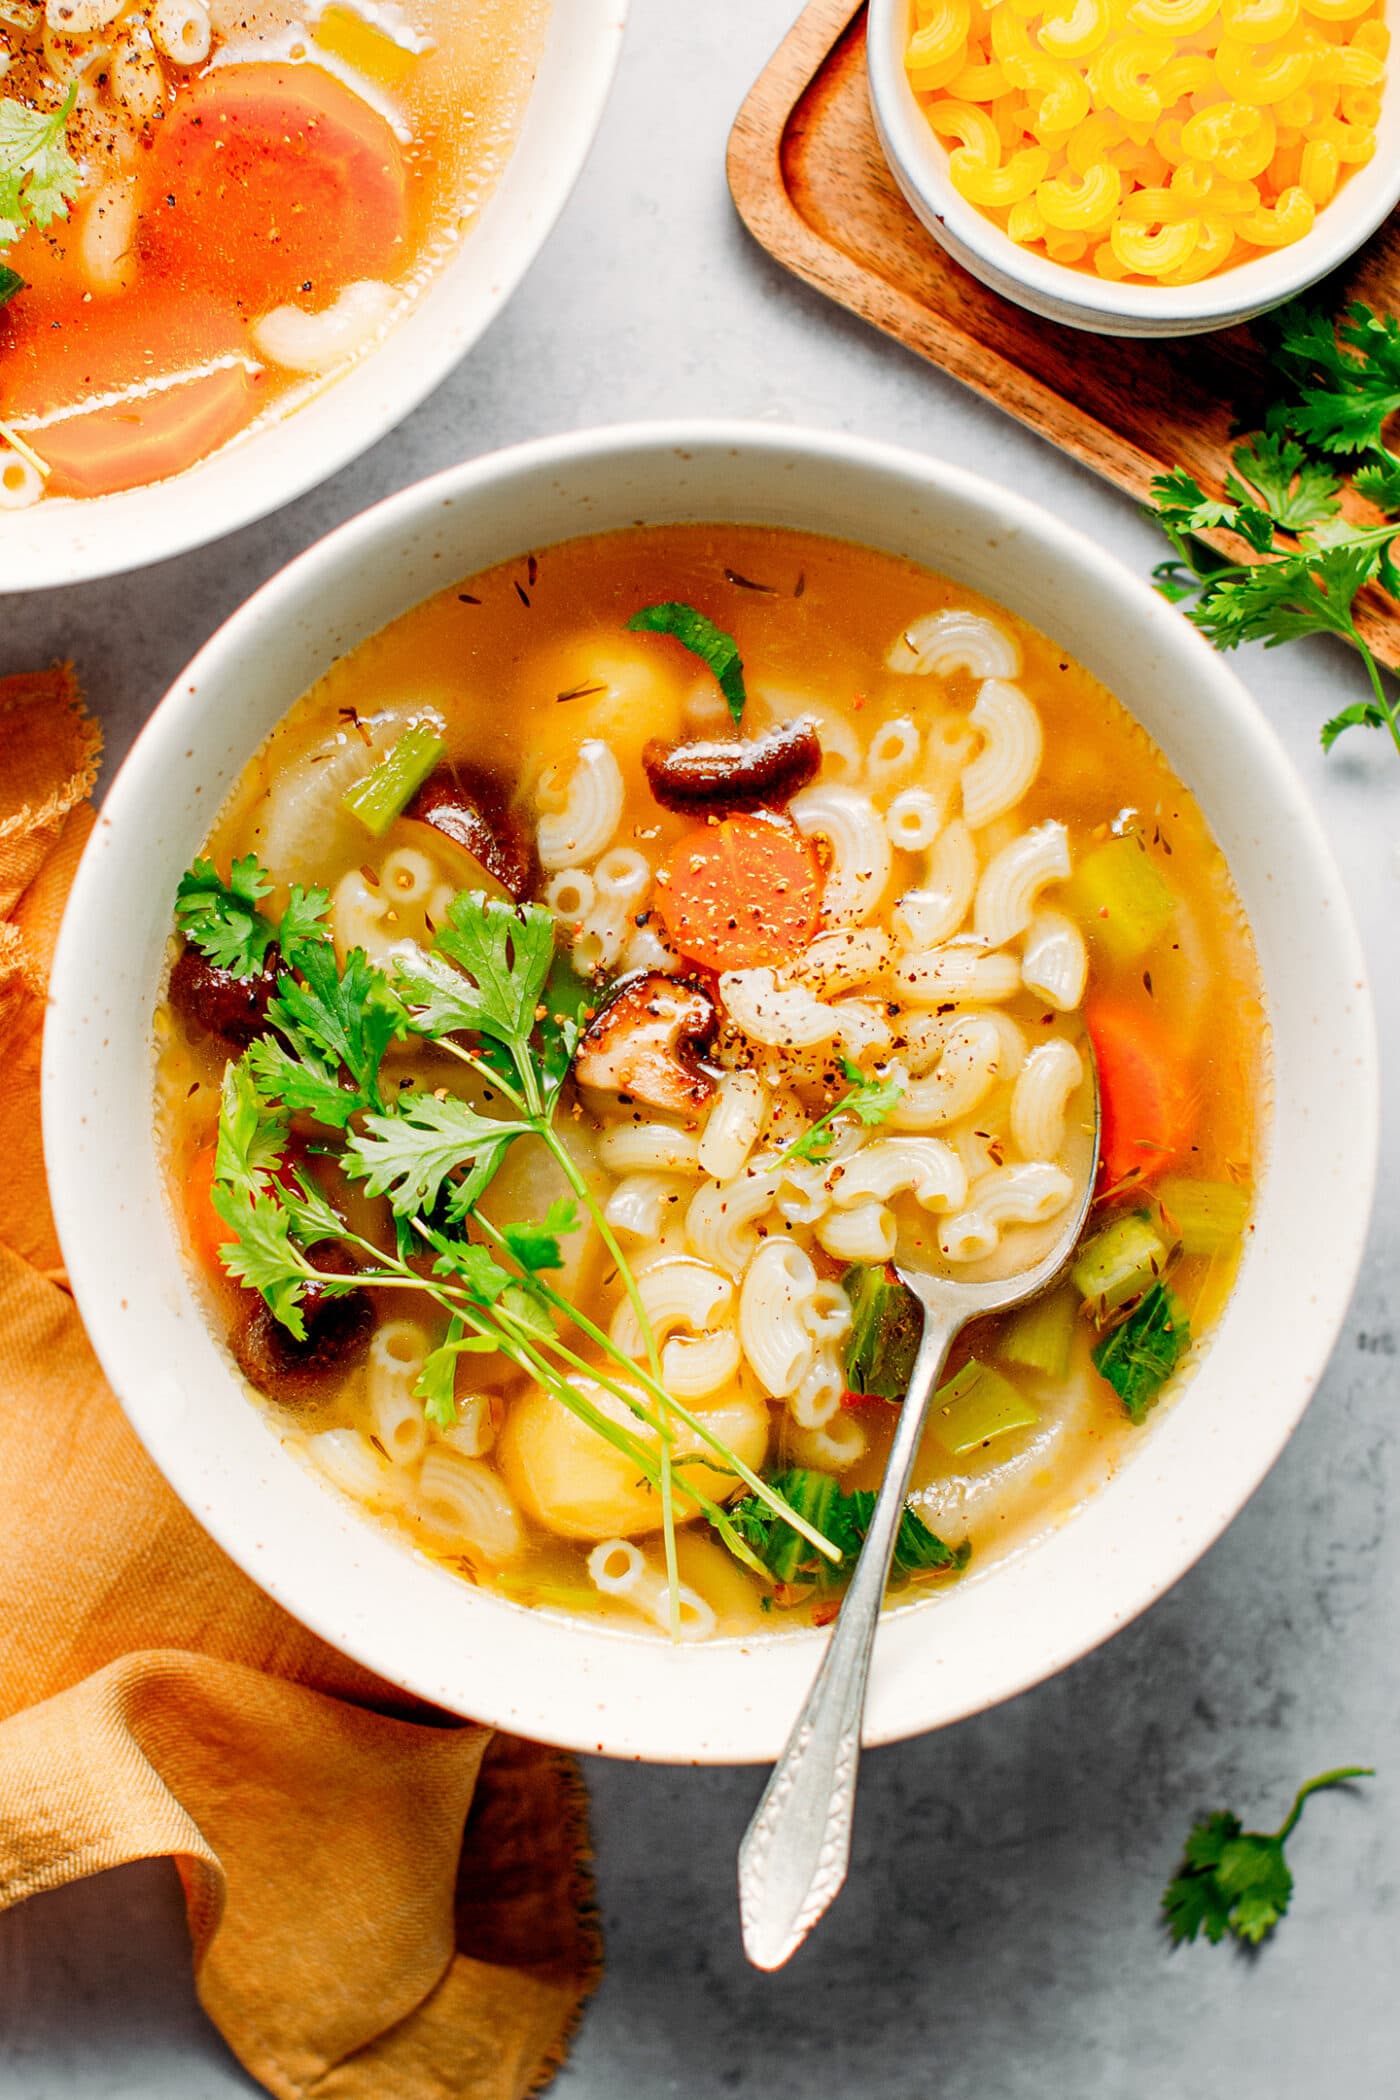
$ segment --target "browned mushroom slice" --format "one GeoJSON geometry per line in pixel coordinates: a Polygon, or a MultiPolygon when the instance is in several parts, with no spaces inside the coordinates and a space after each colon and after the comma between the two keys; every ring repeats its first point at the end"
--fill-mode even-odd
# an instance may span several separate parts
{"type": "Polygon", "coordinates": [[[654,972],[624,980],[581,1037],[574,1061],[574,1077],[581,1086],[613,1093],[669,1113],[685,1115],[701,1107],[714,1090],[714,1081],[699,1066],[696,1053],[713,1035],[717,1021],[716,1009],[707,994],[698,988],[654,972]]]}
{"type": "MultiPolygon", "coordinates": [[[[367,1291],[357,1288],[336,1295],[319,1284],[310,1284],[301,1302],[307,1337],[299,1341],[275,1318],[260,1295],[247,1291],[228,1343],[246,1377],[263,1393],[290,1409],[305,1408],[324,1396],[336,1380],[366,1357],[375,1325],[374,1305],[367,1291]]],[[[359,1264],[348,1248],[327,1240],[308,1250],[308,1260],[321,1272],[358,1272],[359,1264]]]]}
{"type": "Polygon", "coordinates": [[[667,745],[655,739],[644,748],[642,758],[654,798],[666,809],[682,813],[717,814],[783,806],[818,773],[823,753],[814,723],[800,719],[782,724],[759,738],[727,742],[711,741],[667,745]]]}
{"type": "Polygon", "coordinates": [[[240,976],[209,961],[193,945],[186,945],[172,968],[167,994],[172,1009],[192,1028],[214,1034],[241,1050],[267,1028],[267,1006],[275,990],[280,966],[278,948],[270,944],[261,968],[249,976],[240,976]]]}
{"type": "Polygon", "coordinates": [[[436,769],[420,787],[404,811],[406,817],[427,824],[475,859],[514,900],[520,902],[532,889],[537,871],[533,840],[511,809],[507,784],[486,768],[452,761],[436,769]]]}

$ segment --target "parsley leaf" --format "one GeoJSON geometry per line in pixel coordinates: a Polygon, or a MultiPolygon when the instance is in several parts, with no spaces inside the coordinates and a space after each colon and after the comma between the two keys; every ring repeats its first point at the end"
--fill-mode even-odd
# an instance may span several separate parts
{"type": "Polygon", "coordinates": [[[895,1082],[868,1078],[849,1057],[842,1057],[842,1068],[849,1090],[836,1104],[813,1123],[805,1133],[791,1144],[782,1155],[782,1161],[797,1160],[823,1164],[829,1157],[834,1134],[833,1125],[842,1117],[851,1113],[865,1126],[874,1126],[884,1121],[903,1098],[903,1088],[895,1082]]]}
{"type": "Polygon", "coordinates": [[[446,924],[438,929],[434,947],[458,968],[450,970],[433,956],[398,963],[398,983],[419,1031],[435,1037],[462,1031],[486,1032],[513,1050],[523,1051],[535,1027],[542,994],[554,957],[554,924],[549,912],[530,904],[520,910],[477,892],[461,891],[453,899],[446,924]]]}
{"type": "Polygon", "coordinates": [[[1335,329],[1328,316],[1294,305],[1283,312],[1274,363],[1299,387],[1299,401],[1286,410],[1288,424],[1299,437],[1326,452],[1345,455],[1382,448],[1384,423],[1400,406],[1400,321],[1393,314],[1377,314],[1360,301],[1352,303],[1335,329]]]}
{"type": "Polygon", "coordinates": [[[1163,1894],[1160,1905],[1173,1943],[1194,1942],[1201,1932],[1213,1944],[1219,1944],[1228,1933],[1249,1946],[1259,1946],[1287,1911],[1295,1884],[1283,1852],[1309,1795],[1372,1774],[1372,1768],[1348,1767],[1321,1774],[1301,1787],[1283,1826],[1274,1834],[1246,1832],[1235,1815],[1219,1811],[1195,1823],[1186,1841],[1181,1866],[1163,1894]]]}
{"type": "Polygon", "coordinates": [[[1185,1310],[1168,1285],[1160,1281],[1152,1285],[1126,1319],[1093,1350],[1093,1364],[1118,1395],[1131,1422],[1141,1425],[1190,1342],[1190,1326],[1185,1310]]]}
{"type": "Polygon", "coordinates": [[[0,99],[0,248],[17,242],[30,224],[42,231],[56,218],[67,218],[69,202],[77,195],[81,181],[79,169],[66,148],[66,128],[78,97],[75,81],[57,112],[34,111],[13,98],[0,99]]]}
{"type": "Polygon", "coordinates": [[[560,1238],[579,1229],[581,1221],[576,1205],[566,1196],[552,1204],[542,1222],[503,1225],[500,1232],[511,1252],[522,1268],[532,1273],[547,1269],[560,1269],[565,1265],[560,1238]]]}
{"type": "Polygon", "coordinates": [[[392,1111],[367,1114],[363,1130],[349,1134],[342,1163],[347,1174],[362,1181],[369,1197],[387,1196],[395,1212],[409,1218],[435,1210],[445,1183],[458,1167],[470,1163],[471,1171],[450,1190],[449,1211],[458,1220],[467,1214],[523,1127],[483,1115],[459,1097],[416,1090],[400,1095],[392,1111]]]}
{"type": "Polygon", "coordinates": [[[407,1033],[407,1016],[383,972],[371,965],[362,950],[352,949],[341,972],[329,940],[300,945],[295,958],[301,977],[281,976],[276,996],[269,1002],[268,1017],[299,1058],[322,1076],[333,1079],[342,1067],[348,1074],[357,1094],[349,1113],[362,1106],[383,1110],[378,1081],[380,1065],[390,1043],[407,1033]]]}
{"type": "Polygon", "coordinates": [[[706,665],[716,678],[737,727],[742,721],[746,700],[742,662],[736,641],[695,608],[684,603],[672,601],[642,607],[626,622],[629,631],[658,633],[671,636],[706,665]]]}
{"type": "Polygon", "coordinates": [[[176,924],[213,965],[247,978],[260,972],[277,932],[272,922],[261,914],[259,904],[272,888],[272,879],[253,855],[234,858],[228,883],[222,881],[211,859],[197,859],[178,884],[175,907],[176,924]]]}

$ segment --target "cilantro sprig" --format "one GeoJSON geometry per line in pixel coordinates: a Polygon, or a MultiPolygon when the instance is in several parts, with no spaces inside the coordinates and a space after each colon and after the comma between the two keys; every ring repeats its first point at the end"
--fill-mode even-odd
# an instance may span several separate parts
{"type": "MultiPolygon", "coordinates": [[[[429,1419],[446,1427],[456,1419],[455,1368],[462,1354],[500,1352],[626,1455],[659,1496],[674,1598],[679,1593],[674,1538],[677,1469],[695,1461],[744,1485],[815,1552],[836,1560],[839,1551],[661,1383],[659,1351],[638,1286],[595,1192],[555,1125],[555,1112],[580,1030],[580,988],[556,962],[550,914],[463,891],[453,901],[431,949],[397,959],[393,979],[356,949],[340,965],[324,921],[325,893],[295,891],[276,925],[262,908],[274,885],[252,856],[234,862],[226,883],[208,860],[197,863],[182,883],[176,916],[182,929],[214,962],[247,975],[275,960],[278,973],[264,1032],[224,1074],[213,1201],[232,1235],[220,1255],[231,1276],[261,1294],[276,1319],[304,1340],[306,1293],[367,1288],[423,1293],[444,1315],[445,1334],[427,1360],[416,1390],[429,1419]],[[647,1361],[636,1363],[549,1280],[565,1266],[563,1242],[589,1217],[636,1311],[647,1361]],[[331,1152],[341,1173],[390,1205],[396,1232],[392,1253],[349,1226],[306,1168],[287,1163],[292,1117],[312,1120],[332,1137],[310,1151],[331,1152]],[[569,1190],[541,1219],[497,1226],[478,1206],[512,1146],[524,1140],[544,1146],[569,1190]],[[481,1083],[481,1107],[443,1088],[384,1087],[380,1067],[393,1043],[411,1035],[469,1067],[481,1083]],[[349,1249],[354,1261],[340,1274],[310,1260],[311,1250],[330,1240],[349,1249]],[[581,1380],[622,1401],[634,1428],[601,1411],[581,1380]],[[572,1328],[602,1354],[602,1363],[584,1359],[567,1337],[572,1328]]],[[[686,1477],[683,1489],[745,1565],[761,1566],[729,1514],[686,1477]]]]}
{"type": "Polygon", "coordinates": [[[1306,1801],[1312,1794],[1373,1775],[1373,1767],[1343,1767],[1318,1775],[1300,1787],[1287,1818],[1276,1833],[1245,1832],[1237,1815],[1219,1811],[1196,1822],[1187,1838],[1181,1866],[1165,1890],[1161,1907],[1172,1943],[1194,1942],[1201,1933],[1214,1945],[1231,1935],[1246,1946],[1259,1946],[1288,1910],[1295,1883],[1283,1851],[1299,1820],[1306,1801]]]}
{"type": "MultiPolygon", "coordinates": [[[[57,218],[64,218],[81,185],[80,171],[66,147],[67,124],[76,104],[78,88],[75,81],[57,111],[36,111],[10,96],[0,100],[0,252],[19,240],[30,225],[42,231],[57,218]]],[[[7,271],[0,287],[0,304],[23,286],[16,273],[7,271]]]]}
{"type": "Polygon", "coordinates": [[[821,1164],[829,1160],[837,1123],[850,1115],[869,1128],[886,1120],[903,1097],[903,1088],[896,1082],[867,1077],[849,1057],[843,1055],[841,1067],[849,1089],[834,1105],[812,1123],[807,1131],[789,1145],[781,1156],[782,1162],[798,1160],[821,1164]]]}
{"type": "Polygon", "coordinates": [[[1265,430],[1235,447],[1221,497],[1210,496],[1195,477],[1180,470],[1154,479],[1150,513],[1171,539],[1176,558],[1154,571],[1158,587],[1223,651],[1257,640],[1270,648],[1317,632],[1337,635],[1357,651],[1367,672],[1372,694],[1330,715],[1319,734],[1326,751],[1351,727],[1387,731],[1400,752],[1400,710],[1356,624],[1355,601],[1369,584],[1400,597],[1400,574],[1392,551],[1400,528],[1400,458],[1384,442],[1385,421],[1400,407],[1400,323],[1357,302],[1336,326],[1325,314],[1298,305],[1284,310],[1273,360],[1289,391],[1268,409],[1265,430]],[[1212,550],[1199,536],[1226,530],[1245,542],[1255,560],[1238,563],[1212,550]],[[1353,492],[1387,515],[1378,525],[1354,524],[1342,513],[1348,478],[1353,492]]]}

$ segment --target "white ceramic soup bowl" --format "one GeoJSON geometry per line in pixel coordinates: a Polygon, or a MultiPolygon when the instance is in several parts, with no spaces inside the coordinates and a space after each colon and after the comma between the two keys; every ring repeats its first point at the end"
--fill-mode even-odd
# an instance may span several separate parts
{"type": "Polygon", "coordinates": [[[1185,336],[1240,324],[1307,289],[1344,262],[1385,221],[1400,200],[1400,99],[1393,77],[1384,86],[1375,157],[1352,172],[1306,238],[1184,288],[1115,283],[1027,251],[957,192],[950,178],[948,149],[930,128],[903,66],[913,15],[913,0],[870,0],[867,33],[868,75],[873,116],[886,158],[905,198],[932,236],[972,275],[1010,300],[1044,317],[1094,333],[1132,337],[1185,336]]]}
{"type": "Polygon", "coordinates": [[[253,428],[204,461],[168,480],[96,499],[47,499],[18,513],[0,509],[0,591],[14,592],[66,585],[135,569],[189,550],[265,516],[336,473],[401,422],[467,354],[511,295],[540,250],[575,184],[599,124],[621,47],[628,0],[551,0],[545,45],[514,148],[479,216],[470,224],[454,251],[379,343],[300,406],[253,428]]]}
{"type": "Polygon", "coordinates": [[[1273,1031],[1272,1102],[1256,1229],[1233,1297],[1199,1372],[1153,1422],[1115,1478],[1041,1541],[888,1618],[879,1637],[867,1721],[870,1741],[902,1738],[990,1706],[1063,1667],[1131,1619],[1178,1578],[1220,1533],[1276,1459],[1328,1360],[1363,1250],[1376,1153],[1376,1060],[1362,955],[1340,878],[1298,782],[1239,681],[1178,613],[1096,547],[1013,494],[918,454],[827,434],[743,424],[667,424],[555,437],[458,467],[390,499],[302,555],[235,614],[174,685],[114,781],[75,884],[56,959],[45,1050],[45,1141],[54,1207],[76,1298],[101,1360],[140,1438],[175,1490],[228,1554],[291,1613],[369,1668],[442,1706],[573,1748],[655,1760],[735,1762],[774,1756],[814,1672],[823,1635],[805,1631],[673,1648],[663,1638],[520,1607],[454,1579],[312,1476],[251,1403],[197,1304],[165,1193],[153,1122],[153,1024],[176,883],[258,742],[329,663],[437,588],[523,551],[640,521],[725,520],[796,527],[889,549],[988,593],[1051,634],[1130,705],[1195,792],[1231,865],[1255,931],[1273,1031]]]}

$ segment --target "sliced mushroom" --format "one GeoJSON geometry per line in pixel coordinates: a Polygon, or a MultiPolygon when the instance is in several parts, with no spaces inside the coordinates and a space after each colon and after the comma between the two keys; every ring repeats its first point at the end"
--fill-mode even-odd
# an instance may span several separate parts
{"type": "Polygon", "coordinates": [[[167,994],[171,1006],[189,1026],[218,1036],[241,1050],[267,1027],[267,1008],[276,986],[280,965],[276,944],[269,946],[263,964],[255,974],[243,977],[212,963],[192,945],[186,945],[172,969],[167,994]]]}
{"type": "Polygon", "coordinates": [[[533,839],[511,810],[508,784],[487,768],[454,761],[437,768],[417,791],[403,814],[428,825],[477,860],[484,869],[518,903],[532,890],[537,872],[533,839]]]}
{"type": "Polygon", "coordinates": [[[686,1115],[701,1107],[713,1093],[715,1081],[698,1065],[697,1051],[712,1038],[718,1021],[714,1004],[704,991],[653,971],[623,981],[583,1034],[575,1056],[574,1077],[580,1086],[610,1092],[667,1113],[686,1115]]]}
{"type": "MultiPolygon", "coordinates": [[[[320,1285],[310,1284],[301,1300],[307,1338],[300,1342],[275,1318],[260,1295],[247,1293],[228,1343],[243,1373],[265,1395],[293,1410],[306,1407],[324,1396],[333,1382],[366,1357],[376,1322],[370,1293],[356,1288],[336,1295],[320,1285]]],[[[308,1260],[322,1273],[358,1272],[360,1264],[347,1248],[328,1240],[308,1250],[308,1260]]]]}
{"type": "Polygon", "coordinates": [[[800,718],[783,723],[757,739],[695,742],[669,745],[654,739],[643,748],[642,760],[655,800],[668,810],[684,813],[718,814],[784,805],[819,772],[823,752],[814,722],[800,718]]]}

